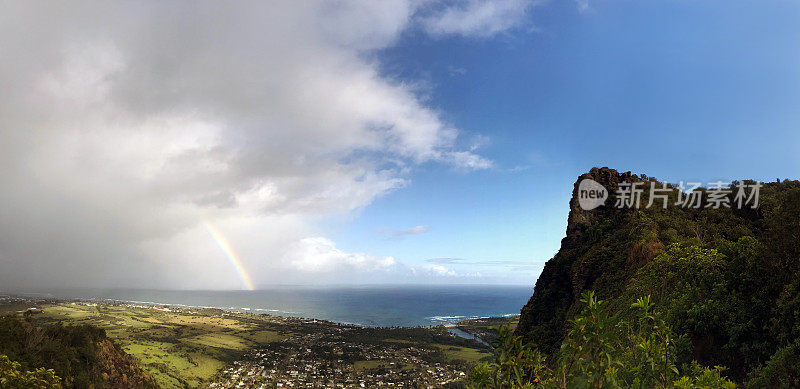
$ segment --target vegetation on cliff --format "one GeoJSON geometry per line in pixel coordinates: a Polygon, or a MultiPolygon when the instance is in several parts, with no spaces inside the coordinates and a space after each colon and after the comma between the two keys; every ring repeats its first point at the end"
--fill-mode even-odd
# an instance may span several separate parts
{"type": "MultiPolygon", "coordinates": [[[[607,302],[610,317],[618,318],[617,326],[631,323],[630,307],[642,296],[649,296],[652,308],[677,337],[685,337],[686,342],[675,342],[675,366],[689,368],[695,360],[699,366],[726,366],[725,375],[735,381],[754,387],[782,385],[797,386],[800,376],[796,373],[800,364],[800,237],[800,181],[767,182],[761,187],[758,208],[687,208],[676,206],[678,191],[670,192],[668,208],[657,206],[632,209],[614,207],[615,191],[622,182],[643,182],[645,187],[663,184],[653,178],[595,168],[575,183],[566,236],[558,253],[547,263],[528,304],[523,308],[516,332],[522,342],[534,344],[553,366],[563,344],[567,343],[584,306],[579,297],[588,290],[607,302]],[[588,177],[606,187],[611,195],[604,206],[588,211],[580,208],[577,197],[579,181],[588,177]]],[[[642,195],[642,205],[649,203],[649,194],[646,189],[642,195]]],[[[727,200],[734,204],[734,190],[727,200]]]]}
{"type": "Polygon", "coordinates": [[[678,366],[680,349],[684,346],[687,340],[685,336],[677,336],[661,314],[654,311],[650,296],[638,299],[628,309],[614,313],[604,301],[598,300],[593,292],[585,292],[580,302],[584,308],[571,322],[571,327],[559,350],[549,358],[530,344],[524,344],[521,337],[513,334],[509,327],[501,327],[496,343],[494,362],[483,362],[474,368],[469,378],[469,387],[477,389],[514,388],[731,388],[736,386],[721,375],[723,367],[702,367],[696,362],[682,366],[678,366]]]}
{"type": "Polygon", "coordinates": [[[54,387],[77,388],[135,387],[144,388],[156,386],[150,378],[139,369],[131,358],[112,343],[106,336],[104,330],[88,325],[40,324],[28,315],[23,319],[13,315],[0,318],[0,387],[19,388],[43,388],[54,387]]]}
{"type": "Polygon", "coordinates": [[[38,368],[32,371],[21,370],[21,364],[15,361],[11,361],[6,355],[0,355],[0,388],[50,388],[57,387],[62,379],[58,378],[52,369],[38,368]]]}

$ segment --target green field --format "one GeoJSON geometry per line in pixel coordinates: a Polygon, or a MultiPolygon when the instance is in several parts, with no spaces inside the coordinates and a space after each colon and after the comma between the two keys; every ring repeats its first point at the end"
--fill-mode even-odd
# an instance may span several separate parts
{"type": "Polygon", "coordinates": [[[361,371],[380,368],[380,367],[384,367],[388,365],[387,361],[373,360],[365,360],[361,361],[355,361],[353,364],[353,369],[357,371],[361,371]]]}
{"type": "Polygon", "coordinates": [[[218,310],[204,310],[195,314],[184,312],[168,312],[152,308],[109,305],[94,306],[78,303],[63,303],[42,306],[43,313],[40,317],[44,320],[91,324],[104,328],[111,339],[139,361],[142,368],[155,378],[159,385],[165,388],[197,387],[208,381],[224,366],[241,356],[243,352],[258,345],[283,339],[289,333],[283,333],[269,322],[254,315],[231,315],[218,310]]]}
{"type": "Polygon", "coordinates": [[[485,349],[479,349],[447,345],[435,345],[443,351],[448,362],[463,361],[469,364],[474,364],[482,359],[492,356],[491,352],[485,349]]]}

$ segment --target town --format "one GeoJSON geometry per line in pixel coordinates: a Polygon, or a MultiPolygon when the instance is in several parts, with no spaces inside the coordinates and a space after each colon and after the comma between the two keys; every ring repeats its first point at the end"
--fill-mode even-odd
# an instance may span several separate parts
{"type": "Polygon", "coordinates": [[[321,387],[357,388],[388,387],[443,387],[466,377],[465,366],[441,361],[441,348],[434,346],[419,346],[409,342],[387,340],[383,342],[353,343],[343,336],[347,329],[339,329],[328,332],[293,336],[249,353],[240,361],[234,362],[233,366],[225,370],[221,378],[209,386],[214,388],[255,387],[259,388],[278,387],[314,388],[321,387]]]}
{"type": "Polygon", "coordinates": [[[321,321],[315,332],[295,335],[254,350],[225,370],[209,387],[220,388],[239,388],[243,387],[266,388],[280,387],[303,388],[333,387],[340,388],[409,387],[448,387],[466,378],[468,366],[466,358],[472,361],[489,355],[488,351],[482,352],[453,344],[421,343],[406,339],[417,331],[441,331],[437,335],[459,343],[465,342],[474,347],[473,341],[461,340],[441,329],[417,329],[405,328],[371,329],[341,326],[331,326],[321,321]],[[364,337],[363,331],[382,332],[383,336],[364,337]]]}

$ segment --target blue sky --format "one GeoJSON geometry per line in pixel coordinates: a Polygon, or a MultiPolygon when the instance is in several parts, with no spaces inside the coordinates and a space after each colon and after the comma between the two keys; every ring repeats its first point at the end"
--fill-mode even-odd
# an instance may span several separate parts
{"type": "Polygon", "coordinates": [[[462,271],[496,275],[492,282],[534,283],[542,264],[556,252],[565,231],[569,196],[576,177],[596,165],[650,175],[672,182],[683,180],[713,181],[751,178],[765,181],[798,176],[800,159],[800,2],[597,1],[582,12],[575,3],[554,1],[534,8],[523,27],[488,39],[432,38],[416,30],[405,33],[397,44],[376,54],[385,74],[407,83],[423,82],[430,103],[464,133],[464,141],[484,143],[477,151],[497,163],[494,169],[466,173],[432,163],[415,169],[408,186],[379,198],[350,218],[327,226],[338,245],[346,250],[388,255],[409,263],[422,263],[431,258],[461,258],[476,262],[499,260],[514,262],[508,265],[447,265],[462,271]],[[430,226],[428,232],[391,239],[385,230],[414,226],[430,226]],[[529,262],[531,266],[517,267],[518,262],[529,262]]]}
{"type": "Polygon", "coordinates": [[[576,177],[597,165],[644,174],[672,182],[796,178],[800,167],[800,1],[395,0],[172,2],[85,2],[64,3],[0,2],[0,178],[0,284],[10,287],[116,287],[190,289],[250,289],[281,284],[450,283],[533,284],[545,261],[555,255],[565,231],[569,197],[576,177]]]}

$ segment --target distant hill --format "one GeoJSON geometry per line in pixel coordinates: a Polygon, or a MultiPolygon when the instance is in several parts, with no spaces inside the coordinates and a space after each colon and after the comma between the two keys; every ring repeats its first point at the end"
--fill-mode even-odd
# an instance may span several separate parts
{"type": "Polygon", "coordinates": [[[559,346],[570,325],[569,320],[580,310],[579,295],[591,289],[621,312],[638,297],[649,294],[678,334],[687,334],[690,342],[682,357],[686,362],[694,359],[706,365],[724,365],[735,380],[757,387],[780,385],[800,386],[800,233],[800,181],[767,182],[760,188],[758,208],[754,209],[749,205],[736,209],[736,188],[724,196],[734,207],[713,209],[706,206],[707,191],[702,188],[703,206],[697,209],[675,206],[679,192],[670,190],[668,207],[664,210],[659,199],[648,209],[650,184],[660,188],[663,184],[654,178],[606,168],[595,168],[580,176],[574,187],[566,234],[556,255],[547,262],[535,286],[534,294],[522,310],[516,333],[551,355],[559,346]],[[579,204],[579,183],[588,177],[607,189],[610,195],[604,206],[586,211],[579,204]],[[642,182],[641,206],[637,209],[617,208],[615,191],[625,182],[642,182]]]}
{"type": "Polygon", "coordinates": [[[24,318],[14,315],[7,316],[0,318],[0,355],[5,355],[11,360],[20,364],[19,371],[32,371],[39,368],[52,369],[64,388],[153,388],[157,387],[153,380],[143,372],[127,354],[116,346],[107,338],[104,330],[88,325],[38,324],[31,314],[26,314],[24,318]]]}

